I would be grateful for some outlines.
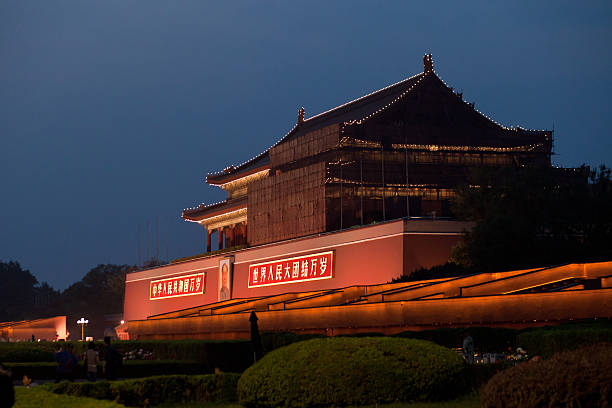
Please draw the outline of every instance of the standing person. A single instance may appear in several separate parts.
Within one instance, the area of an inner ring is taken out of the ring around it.
[[[14,390],[11,371],[4,366],[4,365],[0,363],[0,408],[8,408],[13,407],[15,401]]]
[[[466,336],[463,341],[462,350],[464,356],[466,360],[469,364],[473,364],[474,362],[474,343],[472,338],[469,333],[466,333]]]
[[[116,380],[119,374],[119,371],[122,363],[122,359],[120,353],[116,351],[114,347],[111,344],[111,340],[109,336],[106,336],[104,339],[105,346],[104,353],[104,367],[105,375],[107,380]]]
[[[96,381],[99,359],[98,353],[95,349],[94,343],[90,341],[88,344],[88,349],[85,355],[85,361],[87,373],[87,379],[90,381]]]
[[[74,379],[73,372],[74,368],[78,365],[78,361],[76,357],[73,353],[73,344],[67,343],[63,348],[55,354],[54,358],[58,365],[56,369],[56,383],[65,380],[73,381]]]

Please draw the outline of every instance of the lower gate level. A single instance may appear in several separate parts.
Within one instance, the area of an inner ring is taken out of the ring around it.
[[[367,332],[395,333],[407,330],[421,330],[442,327],[477,326],[521,327],[550,324],[578,319],[612,317],[612,262],[572,264],[544,268],[493,273],[484,273],[455,278],[372,285],[356,285],[343,288],[287,293],[243,299],[234,299],[162,314],[128,322],[130,339],[168,339],[189,338],[212,339],[245,339],[250,337],[249,313],[255,311],[259,319],[258,323],[261,331],[292,331],[298,333],[320,333],[331,335]]]

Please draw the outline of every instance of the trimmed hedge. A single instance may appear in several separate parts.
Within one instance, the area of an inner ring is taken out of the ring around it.
[[[406,331],[390,336],[393,337],[410,338],[430,341],[442,346],[449,348],[461,347],[466,332],[469,332],[476,342],[476,348],[485,350],[488,352],[505,352],[510,347],[514,348],[516,345],[515,338],[522,331],[513,329],[482,327],[472,327],[468,328],[441,328],[432,330],[414,331]],[[289,332],[265,332],[261,334],[263,347],[265,351],[271,351],[284,346],[300,341],[309,340],[315,338],[326,338],[321,334],[297,334]],[[341,335],[338,337],[377,337],[386,336],[382,333],[356,333],[358,334]]]
[[[574,349],[586,345],[601,342],[612,342],[612,321],[603,319],[566,323],[559,325],[534,328],[528,328],[520,330],[501,328],[480,327],[458,328],[442,328],[434,330],[414,331],[408,331],[397,334],[394,336],[428,340],[440,345],[451,348],[456,347],[461,347],[465,333],[469,332],[474,341],[475,349],[488,352],[506,352],[509,347],[514,348],[520,346],[526,350],[530,356],[538,355],[548,357],[557,352]]]
[[[253,355],[250,341],[220,341],[198,340],[165,340],[133,341],[113,341],[113,347],[122,354],[135,350],[142,349],[153,353],[155,359],[166,360],[185,360],[201,362],[206,368],[205,372],[214,372],[215,367],[227,372],[243,372],[253,361]],[[0,362],[53,362],[54,348],[65,343],[41,342],[18,342],[16,343],[0,343]],[[74,355],[81,356],[87,349],[87,342],[69,342],[74,346]],[[95,342],[96,348],[101,354],[104,347],[103,342]]]
[[[116,381],[106,381],[75,383],[64,381],[57,384],[44,384],[43,387],[57,394],[64,394],[81,397],[112,400],[127,406],[138,406],[145,407],[162,403],[211,402],[225,402],[236,401],[236,390],[239,374],[225,373],[189,376],[183,375],[171,375],[150,377],[143,379]]]
[[[10,343],[0,342],[0,362],[43,362],[41,361],[53,362],[54,348],[58,343],[46,342],[38,342],[34,343],[26,342],[16,342]]]
[[[121,378],[133,378],[173,374],[199,374],[210,373],[205,365],[201,363],[190,361],[141,360],[129,360],[124,362],[119,374]],[[12,376],[14,380],[19,380],[25,375],[35,380],[55,379],[57,363],[53,362],[40,362],[38,363],[8,363],[4,365],[12,371]],[[81,363],[74,371],[75,378],[86,378],[85,366]],[[102,367],[101,363],[98,367],[98,377],[103,378]]]
[[[430,400],[450,398],[465,390],[466,385],[462,380],[464,369],[463,359],[455,352],[426,341],[385,337],[361,338],[335,337],[337,338],[316,339],[295,343],[271,352],[243,373],[238,384],[239,403],[247,407],[301,407],[325,405],[337,406],[374,404],[397,401]]]
[[[481,403],[483,408],[578,407],[608,407],[612,405],[612,343],[601,343],[576,350],[557,354],[547,360],[531,361],[509,369],[495,375],[481,391]]]
[[[604,342],[612,342],[612,327],[585,327],[568,325],[568,326],[553,327],[529,331],[519,334],[516,341],[522,347],[532,356],[538,355],[546,358],[551,356],[556,353],[569,350],[573,350],[586,345]]]
[[[442,328],[434,330],[416,331],[407,331],[399,333],[395,336],[402,337],[419,339],[431,341],[442,346],[450,348],[462,347],[463,340],[468,331],[474,340],[475,349],[490,352],[506,352],[509,347],[514,348],[516,344],[515,339],[520,332],[519,330],[502,328],[478,327],[471,327],[469,328]]]
[[[265,352],[273,351],[278,348],[283,347],[296,342],[308,340],[315,338],[325,338],[326,336],[319,334],[298,334],[291,332],[262,332],[261,337],[262,345]]]

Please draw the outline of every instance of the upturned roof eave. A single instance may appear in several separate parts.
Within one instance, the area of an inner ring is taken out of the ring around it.
[[[354,108],[364,106],[379,100],[384,97],[386,92],[392,92],[396,88],[401,89],[402,86],[425,75],[425,73],[419,73],[383,88],[340,105],[306,119],[302,122],[298,122],[290,131],[269,148],[260,154],[237,166],[215,173],[209,174],[206,179],[207,184],[217,185],[225,183],[247,175],[252,173],[249,171],[259,160],[269,166],[269,151],[274,147],[286,141],[301,130],[311,128],[316,131],[317,126],[342,115]],[[337,123],[344,122],[339,119]],[[376,110],[375,106],[372,111]],[[264,167],[258,165],[257,167]]]
[[[233,200],[227,200],[209,205],[201,205],[197,207],[183,210],[182,214],[182,218],[188,221],[199,222],[207,218],[208,218],[224,214],[230,211],[246,208],[247,202],[247,197]]]
[[[218,186],[250,175],[258,172],[266,170],[270,168],[269,161],[269,157],[267,157],[266,160],[262,160],[261,163],[255,163],[256,161],[254,158],[252,162],[248,162],[244,164],[252,164],[242,169],[239,168],[234,170],[231,172],[226,172],[211,174],[207,175],[206,179],[206,183],[212,185]],[[267,152],[263,153],[267,156]],[[258,164],[254,167],[253,164]]]

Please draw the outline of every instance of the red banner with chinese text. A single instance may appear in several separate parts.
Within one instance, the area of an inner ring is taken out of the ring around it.
[[[204,293],[205,282],[204,277],[204,273],[199,273],[197,274],[185,275],[176,277],[152,281],[150,284],[150,300],[162,299],[183,296],[195,295]]]
[[[333,278],[333,251],[320,253],[254,264],[249,266],[249,276],[248,287],[250,288],[300,282],[315,280],[328,279]]]

